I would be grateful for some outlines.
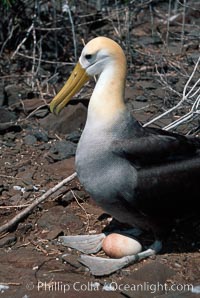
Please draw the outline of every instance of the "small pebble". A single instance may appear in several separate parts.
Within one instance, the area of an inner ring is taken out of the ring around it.
[[[33,135],[28,134],[28,136],[27,134],[24,138],[24,143],[27,145],[33,145],[37,143],[37,138]]]
[[[142,248],[141,244],[136,240],[130,237],[126,236],[116,233],[112,233],[105,238],[102,244],[102,247],[105,253],[109,256],[113,258],[120,258],[129,255],[133,255],[138,253],[141,252]]]

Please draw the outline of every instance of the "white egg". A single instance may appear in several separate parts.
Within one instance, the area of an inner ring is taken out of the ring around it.
[[[120,258],[129,255],[133,255],[138,253],[141,252],[142,248],[141,244],[136,240],[130,237],[126,236],[117,233],[113,233],[111,234],[110,234],[104,239],[102,244],[102,248],[106,254],[107,255],[113,258]]]

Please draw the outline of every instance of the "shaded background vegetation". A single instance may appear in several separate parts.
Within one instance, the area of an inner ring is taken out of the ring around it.
[[[30,91],[27,97],[42,97],[47,105],[56,92],[55,86],[59,87],[67,77],[78,57],[85,42],[98,35],[103,35],[114,39],[121,44],[126,53],[129,67],[128,76],[129,86],[134,85],[137,79],[145,76],[156,78],[162,88],[163,96],[162,107],[167,108],[174,106],[176,102],[182,98],[182,91],[199,56],[200,24],[200,5],[198,0],[166,0],[116,1],[107,0],[101,1],[95,0],[85,1],[25,0],[1,0],[0,13],[1,20],[0,27],[0,77],[3,87],[13,82],[27,86]],[[6,97],[1,105],[6,105]],[[194,83],[197,79],[198,75],[193,78]]]

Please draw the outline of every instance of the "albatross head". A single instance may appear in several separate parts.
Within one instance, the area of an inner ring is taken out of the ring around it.
[[[104,75],[105,81],[110,80],[112,85],[114,84],[113,79],[114,74],[115,74],[120,93],[124,93],[123,92],[126,70],[126,61],[125,56],[122,49],[117,43],[110,39],[105,37],[97,37],[88,42],[83,49],[80,57],[78,62],[69,78],[64,86],[51,102],[50,107],[51,111],[58,114],[70,100],[92,76],[101,75],[106,69],[108,73]],[[115,93],[119,93],[117,89]]]

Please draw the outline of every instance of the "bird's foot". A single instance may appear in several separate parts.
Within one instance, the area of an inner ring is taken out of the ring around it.
[[[85,235],[65,236],[60,236],[58,240],[59,241],[61,245],[76,249],[77,250],[83,253],[88,254],[93,254],[99,252],[102,247],[102,243],[107,234],[104,233],[99,233],[101,234],[89,235]],[[131,228],[133,229],[128,229],[123,231],[117,230],[115,231],[125,235],[138,236],[143,232],[137,228]]]
[[[148,257],[154,255],[160,251],[162,247],[162,242],[157,240],[146,250],[138,253],[134,255],[125,256],[118,259],[97,257],[95,256],[81,255],[78,261],[90,269],[90,271],[93,275],[98,276],[108,275],[116,271],[134,263]],[[85,254],[94,254],[101,250],[103,241],[106,237],[106,234],[102,233],[101,234],[89,235],[65,236],[60,236],[58,240],[63,246],[67,246],[76,249]],[[142,231],[136,229],[129,230],[123,231],[123,235],[140,235]]]
[[[152,256],[156,254],[161,250],[162,246],[162,245],[161,241],[156,240],[148,249],[135,255],[126,256],[118,259],[105,258],[89,256],[85,255],[81,255],[79,262],[88,267],[93,275],[98,276],[108,275],[116,271],[134,263],[148,257]]]
[[[102,247],[102,245],[103,239],[107,236],[103,233],[99,234],[91,235],[86,235],[66,236],[60,236],[58,240],[63,246],[68,246],[68,247],[76,249],[81,252],[87,254],[97,253]]]

